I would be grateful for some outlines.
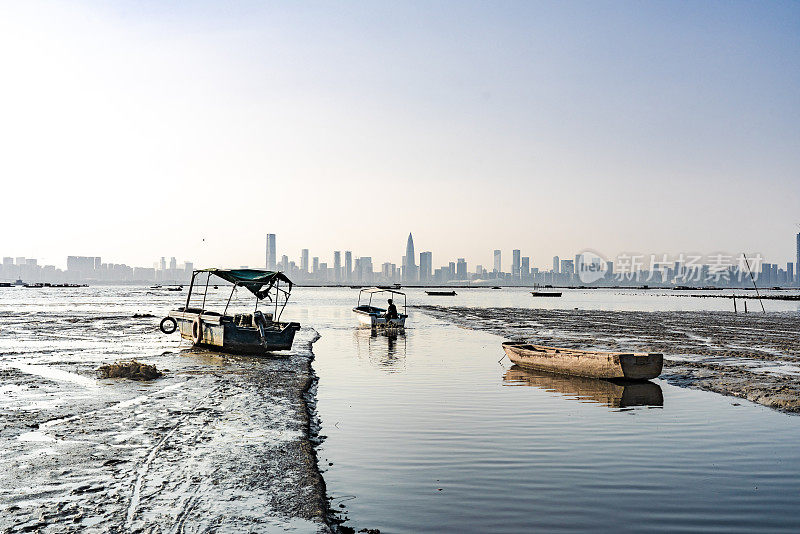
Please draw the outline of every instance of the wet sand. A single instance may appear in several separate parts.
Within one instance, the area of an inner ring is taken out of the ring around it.
[[[463,327],[490,332],[509,340],[524,340],[539,344],[578,348],[617,351],[662,352],[666,358],[662,378],[678,386],[697,388],[746,399],[782,411],[800,413],[800,318],[796,313],[738,314],[726,312],[647,312],[448,307],[436,306],[417,306],[419,310]],[[498,343],[498,355],[503,354]]]
[[[164,341],[154,330],[154,318],[122,314],[92,315],[78,311],[48,318],[48,324],[38,323],[34,313],[0,316],[0,474],[0,532],[284,532],[329,532],[324,484],[316,463],[315,378],[311,366],[316,331],[306,328],[300,331],[293,350],[279,358],[234,357],[180,347],[158,354],[151,349]],[[128,355],[164,370],[164,377],[150,382],[95,378],[96,367]]]

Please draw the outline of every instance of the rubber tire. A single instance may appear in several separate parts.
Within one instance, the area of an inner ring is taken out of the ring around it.
[[[174,318],[170,317],[166,317],[161,320],[159,327],[163,334],[170,334],[174,333],[177,329],[177,322]],[[165,328],[165,324],[169,322],[173,323],[172,324],[172,328],[168,330]]]
[[[193,321],[192,328],[192,339],[194,344],[198,344],[202,341],[203,333],[203,326],[201,318],[199,316]]]

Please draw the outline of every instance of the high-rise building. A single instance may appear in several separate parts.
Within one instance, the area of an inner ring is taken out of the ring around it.
[[[528,257],[522,257],[521,260],[520,275],[521,277],[525,277],[529,276],[530,272],[530,258]]]
[[[170,270],[175,271],[177,268],[177,262],[175,257],[171,257],[170,262]]]
[[[333,279],[337,282],[341,280],[342,276],[341,261],[341,251],[334,251],[333,272]]]
[[[502,272],[501,265],[501,250],[497,249],[495,250],[494,251],[494,267],[493,269],[494,273],[498,273]]]
[[[300,270],[305,274],[308,273],[309,263],[309,249],[302,249],[301,252]]]
[[[552,269],[554,274],[558,274],[560,272],[559,267],[560,263],[560,259],[559,256],[554,256],[553,259],[553,269]]]
[[[516,278],[520,277],[521,261],[521,251],[518,249],[514,249],[512,252],[512,261],[511,270],[512,276],[516,277]]]
[[[461,280],[467,280],[467,261],[463,258],[458,258],[456,268],[456,279]]]
[[[791,285],[794,281],[795,280],[794,275],[794,265],[792,262],[788,262],[786,272],[787,270],[787,279],[789,284]]]
[[[276,270],[277,257],[276,252],[276,234],[267,234],[266,239],[266,269],[272,271]]]
[[[796,260],[795,264],[796,268],[795,279],[797,284],[800,285],[800,232],[796,236]]]
[[[349,282],[352,278],[353,265],[352,256],[352,251],[345,251],[344,279]]]
[[[312,264],[312,273],[317,274],[319,270],[319,257],[313,257]]]
[[[166,261],[165,257],[161,257],[160,262],[160,269],[161,271],[165,271],[166,269]]]
[[[409,233],[406,250],[404,270],[404,278],[406,282],[415,282],[418,280],[417,267],[415,261],[415,254],[412,234]]]
[[[419,282],[427,282],[431,281],[432,277],[432,252],[426,251],[420,253],[419,272]]]

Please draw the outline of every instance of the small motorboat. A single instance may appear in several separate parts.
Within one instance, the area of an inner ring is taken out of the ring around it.
[[[279,322],[280,317],[287,304],[293,283],[282,273],[255,269],[212,269],[194,270],[193,272],[185,306],[173,310],[161,321],[160,329],[168,335],[179,329],[182,338],[192,341],[194,345],[234,353],[258,354],[291,349],[296,331],[300,329],[300,324],[295,322]],[[211,276],[215,276],[233,284],[231,294],[222,313],[206,310],[205,305]],[[234,295],[239,288],[244,288],[257,298],[252,313],[227,314]],[[259,303],[266,298],[274,305],[274,313],[258,310]],[[204,273],[206,280],[200,278]]]
[[[494,286],[490,288],[493,290],[498,290],[503,289],[499,286]]]
[[[532,291],[531,294],[535,297],[560,297],[562,296],[562,292],[549,291],[540,291],[536,290],[538,291]]]
[[[640,380],[648,380],[659,376],[663,367],[663,355],[659,353],[644,353],[589,351],[536,345],[520,342],[504,342],[502,346],[510,361],[521,367],[560,374],[607,379]]]
[[[437,291],[433,290],[435,291],[425,291],[427,295],[432,296],[456,296],[457,293],[453,290],[449,291]]]
[[[172,287],[166,287],[167,291],[181,291],[183,290],[183,286],[181,285],[182,286]]]
[[[352,309],[356,314],[360,325],[375,328],[379,327],[388,328],[404,328],[407,316],[406,305],[406,294],[396,290],[377,287],[363,288],[359,293],[358,305]],[[374,295],[379,293],[388,293],[392,295],[402,295],[404,299],[403,306],[403,314],[398,314],[398,318],[386,319],[386,309],[372,306],[371,302]],[[361,305],[362,295],[370,295],[366,305]]]

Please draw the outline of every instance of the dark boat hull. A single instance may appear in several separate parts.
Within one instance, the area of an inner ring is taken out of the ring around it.
[[[169,314],[177,321],[182,339],[192,341],[194,345],[232,353],[251,354],[265,354],[275,351],[291,350],[296,331],[300,329],[300,324],[295,322],[286,323],[274,322],[264,329],[264,339],[257,327],[245,327],[234,324],[232,318],[224,316],[204,314],[200,315],[200,336],[196,337],[194,324],[199,314],[176,311]]]

